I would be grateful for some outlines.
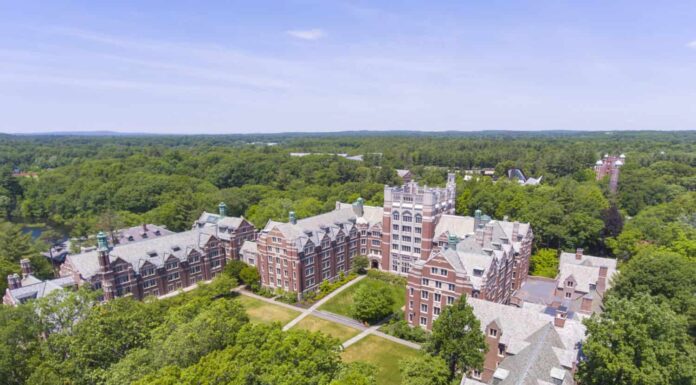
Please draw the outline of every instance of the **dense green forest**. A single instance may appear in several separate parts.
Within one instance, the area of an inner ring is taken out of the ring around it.
[[[300,218],[331,210],[337,201],[352,201],[361,195],[370,205],[382,205],[384,184],[399,184],[396,169],[408,167],[422,184],[442,185],[448,171],[458,172],[457,214],[472,215],[476,208],[493,217],[531,222],[535,235],[532,274],[554,275],[557,251],[583,247],[587,253],[619,258],[621,275],[609,293],[606,312],[588,322],[587,362],[579,369],[583,383],[663,384],[692,383],[695,379],[696,300],[696,132],[554,133],[493,132],[470,134],[367,133],[212,136],[0,136],[0,274],[18,272],[20,258],[30,257],[39,276],[50,277],[53,269],[38,253],[57,237],[54,231],[35,241],[20,231],[22,223],[44,223],[73,237],[87,237],[98,230],[148,222],[165,225],[175,231],[187,229],[202,210],[214,211],[219,201],[226,202],[230,215],[243,215],[261,228],[268,219],[285,220],[292,209]],[[234,283],[222,279],[209,288],[171,300],[142,303],[123,298],[97,307],[92,293],[81,290],[70,294],[69,301],[44,300],[14,308],[0,307],[0,378],[11,384],[49,384],[202,383],[200,379],[227,375],[222,383],[369,384],[370,368],[341,364],[336,342],[322,335],[299,332],[283,333],[278,327],[250,325],[242,308],[224,294]],[[607,180],[596,181],[591,167],[605,153],[626,155],[616,195],[609,192]],[[528,176],[543,176],[540,186],[523,186],[504,177],[506,169],[520,167]],[[478,177],[464,181],[465,169],[495,168],[496,178]],[[212,325],[207,332],[182,345],[202,325]],[[331,154],[364,155],[361,162]],[[289,156],[292,151],[325,154],[300,157]],[[12,175],[18,171],[37,173],[36,177]],[[657,346],[659,355],[647,354]],[[280,349],[285,355],[272,356]],[[265,364],[247,366],[252,361]],[[647,317],[656,312],[661,318]]]

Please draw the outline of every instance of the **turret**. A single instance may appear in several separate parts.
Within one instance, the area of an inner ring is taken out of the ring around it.
[[[295,224],[297,223],[296,215],[294,211],[290,211],[289,214],[289,222],[294,225]]]
[[[25,258],[20,261],[20,264],[23,278],[26,278],[33,273],[31,265],[30,260]]]
[[[353,210],[357,217],[362,217],[364,213],[364,199],[360,197],[360,198],[357,199],[355,203],[353,203]]]
[[[101,230],[97,235],[97,242],[98,260],[101,271],[107,271],[109,267],[110,263],[109,258],[109,248],[106,234]]]
[[[221,217],[225,217],[227,212],[227,207],[225,203],[224,202],[220,202],[218,206],[219,212],[219,216]]]

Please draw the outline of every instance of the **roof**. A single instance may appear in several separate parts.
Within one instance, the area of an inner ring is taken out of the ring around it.
[[[173,232],[168,230],[164,227],[151,224],[145,224],[143,225],[117,230],[117,237],[119,245],[132,242],[138,242],[146,239],[155,238],[161,236],[172,234]]]
[[[580,321],[566,318],[564,328],[553,326],[554,316],[550,314],[533,309],[521,308],[483,300],[467,297],[467,301],[473,308],[474,314],[479,319],[482,332],[494,320],[500,327],[502,331],[500,338],[501,343],[505,344],[507,353],[514,355],[520,354],[535,341],[533,335],[541,329],[550,325],[555,334],[552,338],[553,342],[552,346],[559,350],[554,352],[557,358],[565,367],[572,367],[572,362],[568,362],[568,356],[577,357],[579,345],[585,335],[585,327]]]
[[[396,169],[398,176],[402,178],[410,174],[411,173],[410,170],[404,169]]]
[[[344,234],[348,234],[356,224],[363,224],[371,227],[377,224],[381,224],[383,213],[382,207],[376,207],[363,205],[363,213],[360,217],[353,204],[337,203],[336,209],[332,211],[303,219],[298,219],[295,224],[288,222],[279,222],[270,220],[262,231],[267,232],[276,229],[282,233],[289,241],[294,242],[298,250],[303,249],[309,240],[315,245],[320,244],[323,238],[327,235],[332,241],[342,230]]]
[[[68,287],[75,286],[75,283],[72,277],[62,277],[50,280],[42,281],[32,275],[30,275],[22,280],[22,287],[15,289],[8,289],[8,291],[15,302],[22,302],[31,299],[41,298],[54,291]]]
[[[571,276],[576,281],[575,290],[586,293],[591,292],[590,285],[596,285],[599,278],[600,267],[582,265],[570,264],[566,263],[559,266],[559,274],[557,282],[557,287],[564,287],[564,282]],[[610,286],[612,276],[617,273],[616,269],[608,268],[607,271],[607,277],[606,288],[608,289]]]
[[[257,253],[257,243],[254,241],[250,241],[246,240],[242,245],[240,249],[240,253],[244,254],[245,253]]]
[[[213,235],[205,232],[201,229],[196,229],[162,236],[137,242],[114,246],[110,252],[110,258],[112,262],[119,258],[126,262],[131,264],[135,272],[139,273],[140,268],[146,261],[158,267],[163,266],[167,258],[174,256],[180,260],[186,259],[190,250],[197,250],[201,251],[201,247],[206,244]],[[65,259],[79,272],[83,279],[88,279],[99,271],[99,266],[97,249],[87,252],[69,256]],[[156,253],[154,257],[149,256],[152,252]]]
[[[435,228],[435,236],[437,237],[445,233],[449,235],[456,235],[461,239],[465,238],[465,237],[474,233],[475,227],[475,218],[467,216],[461,216],[446,214],[442,214]]]
[[[581,255],[581,259],[576,259],[576,253],[562,252],[560,256],[559,265],[568,264],[578,265],[593,266],[605,266],[611,269],[616,269],[617,265],[617,260],[612,258],[607,258],[599,257],[588,255]]]
[[[222,216],[218,214],[206,212],[203,212],[195,223],[193,228],[201,228],[206,227],[214,229],[213,231],[221,240],[230,240],[233,232],[237,230],[246,220],[242,217]]]

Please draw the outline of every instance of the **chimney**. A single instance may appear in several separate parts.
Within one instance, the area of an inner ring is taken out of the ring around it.
[[[575,259],[577,260],[581,260],[583,255],[583,248],[577,248],[576,250]]]
[[[556,310],[556,314],[554,318],[554,326],[559,328],[563,328],[567,317],[567,311],[565,307],[561,306]]]
[[[592,311],[592,306],[593,298],[589,295],[587,295],[582,298],[581,307],[581,311],[587,313],[591,313]]]
[[[25,278],[33,273],[31,265],[30,260],[25,258],[20,261],[21,270],[22,274],[22,278]]]
[[[7,276],[8,286],[9,289],[17,289],[22,287],[21,279],[20,278],[18,274],[14,273]]]
[[[599,275],[597,283],[596,290],[600,293],[604,293],[606,290],[607,280],[608,268],[605,266],[600,266],[599,271]]]
[[[290,211],[289,214],[289,222],[294,225],[297,222],[295,213],[294,211]]]
[[[475,239],[477,244],[482,247],[484,243],[484,230],[479,228],[478,227],[475,231]]]
[[[487,223],[484,227],[484,243],[486,242],[490,242],[492,241],[493,229],[493,225],[489,223]]]
[[[221,217],[225,217],[226,215],[227,207],[225,203],[224,202],[220,202],[218,206],[219,212],[219,216]]]
[[[514,223],[513,221],[512,238],[512,242],[516,242],[518,240],[519,230],[520,223],[516,221]]]

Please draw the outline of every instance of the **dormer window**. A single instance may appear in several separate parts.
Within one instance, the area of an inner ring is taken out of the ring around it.
[[[154,233],[155,235],[160,236],[161,234],[160,230],[156,230]]]
[[[128,241],[134,241],[134,237],[131,235],[130,235],[127,237]]]
[[[483,270],[481,269],[473,269],[473,275],[477,277],[481,277],[483,274]]]
[[[157,256],[158,255],[156,251],[149,251],[147,252],[148,256],[152,258]]]
[[[494,338],[497,337],[498,331],[497,329],[491,328],[489,330],[489,336],[494,337]]]
[[[567,286],[569,287],[573,287],[573,283],[574,285],[573,281],[567,281]]]
[[[171,247],[172,251],[177,252],[181,250],[181,248],[180,247],[175,245],[176,246],[173,246]]]

